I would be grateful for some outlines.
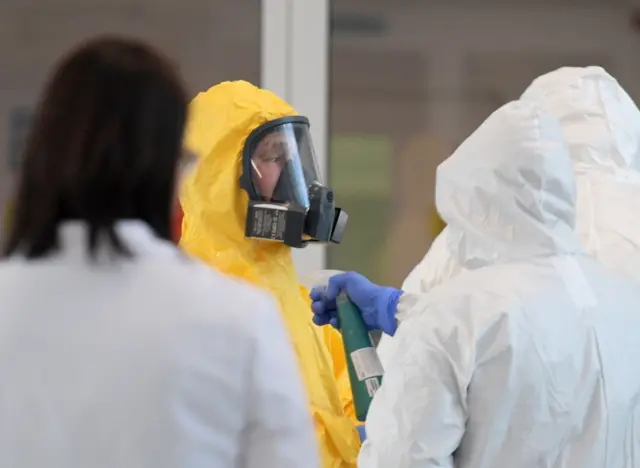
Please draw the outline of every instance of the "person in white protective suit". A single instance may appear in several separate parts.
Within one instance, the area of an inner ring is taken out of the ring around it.
[[[315,324],[322,325],[336,321],[335,298],[344,290],[359,309],[367,326],[395,336],[382,385],[372,402],[366,422],[367,436],[359,457],[359,468],[507,468],[553,467],[558,468],[634,468],[640,466],[640,372],[636,371],[640,356],[640,291],[635,284],[614,274],[586,254],[574,230],[576,190],[571,158],[559,122],[533,102],[511,102],[494,113],[437,169],[436,204],[451,233],[450,252],[466,271],[425,293],[414,294],[373,284],[354,272],[331,277],[328,286],[311,291]],[[395,313],[406,313],[396,333]]]
[[[640,224],[636,221],[640,208],[640,110],[618,82],[601,67],[564,67],[537,78],[522,95],[521,99],[538,103],[560,120],[568,143],[577,177],[578,192],[576,230],[587,253],[618,273],[640,282]],[[426,291],[459,273],[462,267],[454,258],[449,247],[450,230],[446,228],[435,240],[424,258],[411,272],[402,285],[403,290],[413,292]],[[378,347],[378,353],[383,363],[387,360],[391,338],[383,335]]]

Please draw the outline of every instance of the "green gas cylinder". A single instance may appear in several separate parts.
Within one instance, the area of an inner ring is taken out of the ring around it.
[[[348,370],[353,396],[355,410],[357,419],[363,423],[366,419],[369,407],[374,395],[381,385],[383,373],[383,368],[377,354],[375,347],[360,313],[360,312],[344,291],[337,297],[337,312],[345,351]]]

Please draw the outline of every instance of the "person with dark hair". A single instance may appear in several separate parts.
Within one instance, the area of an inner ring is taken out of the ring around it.
[[[298,368],[276,305],[268,295],[228,278],[183,255],[171,239],[171,216],[177,200],[176,184],[191,162],[182,142],[189,101],[177,70],[163,55],[146,44],[124,38],[106,37],[90,40],[64,58],[45,89],[24,154],[12,223],[0,270],[0,466],[28,468],[132,467],[143,468],[246,467],[318,467],[319,457]]]

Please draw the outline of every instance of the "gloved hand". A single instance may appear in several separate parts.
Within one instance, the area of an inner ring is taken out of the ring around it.
[[[375,285],[363,276],[354,272],[348,272],[331,277],[326,288],[314,288],[311,292],[313,319],[314,323],[319,326],[330,324],[339,329],[336,300],[341,291],[345,291],[351,300],[361,312],[363,320],[369,330],[381,330],[392,337],[397,328],[397,323],[395,318],[398,302],[403,291],[394,288]]]
[[[365,425],[363,424],[356,427],[360,438],[361,443],[365,441],[366,439],[366,432]]]

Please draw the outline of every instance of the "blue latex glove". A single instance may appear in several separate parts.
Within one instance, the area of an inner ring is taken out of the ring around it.
[[[365,441],[366,439],[366,432],[365,425],[363,424],[356,427],[360,438],[361,443]]]
[[[365,324],[369,330],[381,330],[392,337],[397,328],[397,323],[395,318],[398,302],[403,291],[393,288],[376,285],[363,276],[354,272],[348,272],[331,277],[326,288],[314,288],[311,292],[313,319],[315,324],[321,326],[330,324],[339,329],[337,314],[336,298],[344,290],[361,313]]]

